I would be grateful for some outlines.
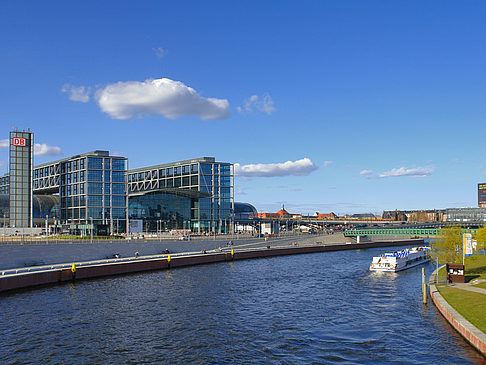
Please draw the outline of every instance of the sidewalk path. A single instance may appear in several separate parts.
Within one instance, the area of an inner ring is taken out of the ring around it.
[[[449,284],[449,286],[459,289],[484,294],[486,295],[486,289],[473,286],[471,284],[463,283],[452,283],[454,284]]]

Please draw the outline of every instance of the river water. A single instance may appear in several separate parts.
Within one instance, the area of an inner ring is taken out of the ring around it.
[[[384,249],[363,250],[321,253],[222,263],[106,278],[0,295],[0,363],[86,364],[191,363],[201,364],[242,363],[294,364],[299,363],[347,363],[351,364],[384,363],[417,364],[448,363],[475,364],[484,363],[484,359],[451,328],[431,304],[423,306],[420,293],[421,267],[398,273],[371,273],[367,269],[372,257]],[[425,268],[428,275],[434,268],[430,265]]]

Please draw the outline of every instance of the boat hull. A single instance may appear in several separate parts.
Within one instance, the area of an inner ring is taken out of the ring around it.
[[[430,261],[430,259],[424,259],[422,261],[401,267],[400,266],[399,264],[397,268],[390,269],[392,268],[374,268],[370,267],[370,271],[392,272],[397,272],[401,271],[414,267],[424,264]]]

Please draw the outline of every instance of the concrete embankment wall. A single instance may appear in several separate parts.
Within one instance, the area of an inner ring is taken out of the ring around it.
[[[460,335],[480,352],[484,356],[486,356],[486,335],[469,322],[452,307],[447,302],[440,294],[435,284],[430,284],[429,287],[430,295],[434,304],[442,315]],[[436,272],[435,270],[428,282],[433,282]]]
[[[233,256],[228,252],[180,256],[171,258],[170,263],[167,257],[153,258],[144,259],[143,257],[127,262],[114,262],[85,266],[78,266],[76,272],[76,280],[89,279],[98,277],[164,269],[220,262],[259,258],[298,254],[360,249],[404,245],[419,245],[422,241],[412,240],[411,241],[389,242],[372,242],[357,244],[324,245],[304,246],[295,246],[284,248],[264,248],[235,252]],[[70,268],[62,268],[49,270],[6,275],[0,276],[0,292],[42,285],[73,281],[72,273]]]

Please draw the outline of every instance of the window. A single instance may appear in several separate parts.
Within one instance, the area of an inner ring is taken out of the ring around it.
[[[89,206],[102,206],[102,196],[100,195],[88,195],[87,204]]]
[[[106,182],[110,182],[110,171],[104,171],[104,181]]]
[[[102,181],[102,171],[96,170],[88,170],[88,181]]]
[[[123,208],[112,208],[112,218],[115,219],[125,219],[126,217],[125,209]]]
[[[230,165],[220,165],[220,174],[223,175],[230,175],[230,174],[231,168],[230,170]]]
[[[112,184],[112,194],[120,195],[124,195],[125,193],[125,185],[123,184]]]
[[[126,205],[126,200],[124,196],[112,196],[112,206],[115,207],[125,207]]]
[[[182,171],[183,175],[185,175],[189,174],[190,170],[190,166],[188,165],[186,165],[182,167]]]
[[[102,218],[102,208],[88,208],[87,215],[88,215],[87,218],[100,219]]]
[[[112,182],[125,182],[125,173],[122,171],[112,171]]]
[[[88,194],[102,194],[102,184],[100,183],[88,183]]]
[[[231,183],[231,177],[229,176],[220,176],[220,185],[223,186],[229,186],[233,185]]]
[[[105,183],[104,186],[104,194],[110,194],[110,185],[109,183]]]
[[[89,157],[88,160],[88,169],[102,169],[102,160],[101,158],[97,158]]]
[[[112,170],[125,170],[125,160],[121,159],[112,159]]]
[[[206,164],[202,164],[200,165],[201,171],[201,173],[211,175],[209,174],[213,174],[212,173],[211,165]]]
[[[104,161],[104,169],[106,170],[110,170],[111,166],[110,160],[109,158],[105,158]]]
[[[183,168],[179,166],[175,168],[175,175],[177,176],[181,175],[182,169]]]

